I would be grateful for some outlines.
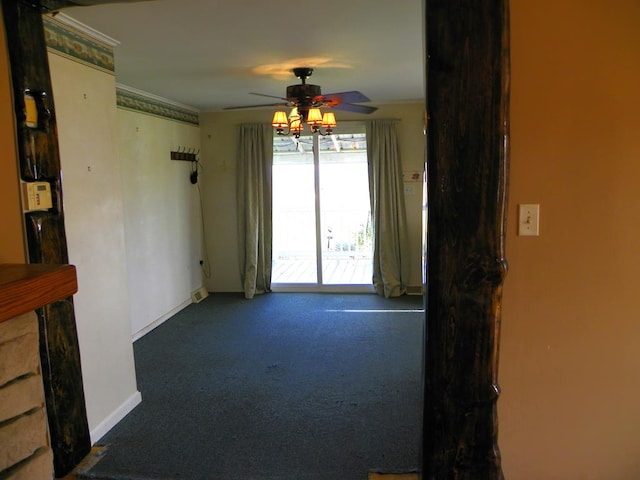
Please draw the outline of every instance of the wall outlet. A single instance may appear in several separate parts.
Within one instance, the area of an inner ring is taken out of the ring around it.
[[[416,194],[416,190],[414,184],[409,183],[405,183],[404,186],[404,191],[405,195],[410,196],[412,196]]]
[[[199,303],[206,298],[209,294],[207,290],[203,287],[200,287],[199,289],[193,292],[192,291],[191,298],[193,303]]]

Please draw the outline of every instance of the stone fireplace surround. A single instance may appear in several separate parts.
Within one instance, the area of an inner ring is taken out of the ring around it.
[[[49,435],[39,354],[40,346],[38,321],[34,310],[72,295],[77,291],[76,268],[70,265],[18,264],[0,265],[0,446],[0,477],[9,480],[48,480],[54,477],[53,457]]]

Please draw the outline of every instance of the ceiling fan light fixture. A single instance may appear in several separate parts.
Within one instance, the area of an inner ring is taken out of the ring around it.
[[[286,112],[282,111],[276,111],[274,114],[272,121],[272,126],[275,128],[284,128],[288,126],[288,122]]]
[[[294,117],[294,119],[290,121],[289,127],[290,133],[293,133],[296,138],[298,138],[303,129],[304,126],[300,118],[301,117]]]
[[[284,111],[275,111],[271,125],[275,128],[278,135],[293,135],[298,139],[304,129],[304,123],[308,124],[312,134],[330,135],[337,124],[335,114],[331,112],[322,113],[318,107],[309,108],[306,113],[300,114],[298,107],[293,107],[289,113],[288,118]],[[321,127],[325,129],[324,134],[321,130]]]
[[[275,111],[272,121],[272,125],[276,130],[278,135],[284,134],[284,130],[289,124],[287,117],[286,112],[282,111]]]
[[[319,108],[310,108],[308,112],[307,119],[307,124],[313,129],[321,126],[323,118],[322,119],[322,114]]]
[[[295,120],[300,120],[300,115],[297,107],[293,107],[290,112],[289,115],[289,121],[292,122]]]
[[[323,114],[322,123],[322,127],[326,129],[328,133],[330,133],[332,129],[336,127],[337,123],[334,112],[327,112]]]

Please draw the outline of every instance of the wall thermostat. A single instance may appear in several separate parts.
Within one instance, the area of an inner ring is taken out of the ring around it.
[[[25,210],[29,211],[40,210],[46,210],[52,208],[52,203],[51,188],[49,182],[25,182],[23,185],[23,198]]]

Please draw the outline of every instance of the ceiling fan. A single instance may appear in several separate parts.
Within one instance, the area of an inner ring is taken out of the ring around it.
[[[371,101],[368,97],[358,91],[352,91],[322,95],[320,86],[306,83],[306,80],[313,74],[313,68],[307,67],[292,68],[293,73],[302,83],[286,87],[286,97],[281,97],[251,92],[251,94],[260,96],[281,99],[278,103],[233,107],[226,107],[225,110],[253,108],[273,106],[291,108],[292,110],[287,119],[287,113],[280,111],[275,112],[272,124],[280,135],[286,134],[284,128],[289,127],[289,132],[299,136],[304,123],[308,123],[313,133],[320,133],[320,127],[325,127],[328,135],[337,124],[333,113],[321,114],[319,108],[327,107],[339,110],[365,114],[370,114],[376,111],[376,107],[361,105],[356,103]]]

